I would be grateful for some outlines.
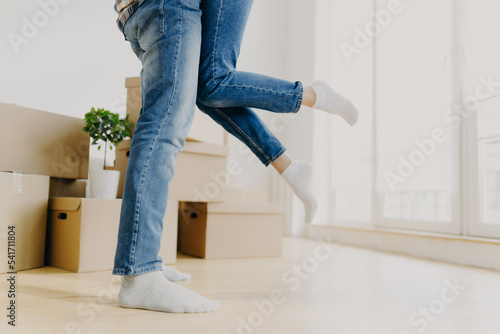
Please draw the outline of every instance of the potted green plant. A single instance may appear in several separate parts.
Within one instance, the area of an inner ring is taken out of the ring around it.
[[[91,170],[89,174],[90,190],[90,197],[95,198],[116,198],[117,194],[120,172],[112,170],[106,170],[106,159],[108,142],[110,145],[110,151],[122,141],[131,136],[134,124],[128,121],[128,113],[125,118],[120,119],[119,114],[112,113],[107,110],[99,108],[99,109],[92,108],[90,112],[86,113],[84,118],[86,125],[82,130],[89,135],[92,140],[92,145],[98,145],[98,151],[103,145],[105,150],[103,165],[103,169]]]

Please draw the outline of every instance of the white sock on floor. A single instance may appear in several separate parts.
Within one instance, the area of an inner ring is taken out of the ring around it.
[[[358,121],[359,113],[357,109],[351,101],[345,98],[335,91],[324,81],[319,80],[312,83],[310,87],[316,92],[316,100],[315,105],[311,108],[318,109],[341,116],[346,122],[352,126]]]
[[[164,278],[161,271],[154,271],[143,274],[134,276],[126,276],[123,280],[121,288],[118,297],[119,305],[126,308],[133,308],[174,313],[189,313],[208,312],[215,311],[221,303],[210,300],[177,284],[171,282]]]
[[[191,279],[191,275],[186,273],[183,273],[167,266],[163,265],[162,266],[162,273],[165,278],[172,282],[179,281],[184,281],[189,280]]]
[[[317,210],[318,204],[313,192],[312,185],[312,167],[310,163],[306,161],[293,160],[291,164],[287,168],[281,175],[288,184],[303,203],[305,207],[306,222],[311,222]]]

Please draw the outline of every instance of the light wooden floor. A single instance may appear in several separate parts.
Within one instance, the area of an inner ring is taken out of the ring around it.
[[[76,274],[49,267],[19,273],[17,326],[14,330],[6,325],[6,275],[0,275],[0,333],[185,333],[189,334],[278,333],[288,334],[303,333],[381,333],[385,334],[442,333],[465,334],[500,333],[500,272],[448,264],[342,246],[332,246],[330,254],[315,241],[300,239],[285,239],[283,258],[223,260],[204,260],[185,257],[179,258],[176,268],[193,274],[193,280],[181,284],[210,298],[221,300],[222,305],[216,312],[205,314],[172,314],[119,308],[116,299],[120,279],[106,272]],[[456,280],[465,288],[457,297],[445,288]],[[272,290],[282,293],[283,303],[270,308]],[[268,306],[262,315],[254,302],[263,302]],[[294,265],[302,268],[299,276],[290,272]],[[417,313],[428,308],[427,319]],[[409,318],[416,311],[413,320],[417,325],[410,325]],[[245,320],[246,327],[237,327]]]

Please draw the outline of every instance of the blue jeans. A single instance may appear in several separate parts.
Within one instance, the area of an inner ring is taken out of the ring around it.
[[[196,103],[201,110],[246,144],[266,166],[270,164],[284,152],[285,148],[250,108],[254,107],[280,113],[298,112],[301,104],[303,87],[300,82],[294,83],[256,74],[236,71],[236,64],[246,23],[252,4],[252,0],[146,0],[128,20],[125,25],[124,34],[143,66],[141,73],[142,106],[132,141],[122,203],[117,247],[113,274],[124,275],[134,275],[162,269],[162,259],[158,257],[170,182],[173,176],[177,153],[182,149],[193,118]]]

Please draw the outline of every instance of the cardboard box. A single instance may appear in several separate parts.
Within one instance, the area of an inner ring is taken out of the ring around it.
[[[242,188],[230,187],[226,187],[225,192],[225,203],[244,203],[245,201],[245,190]]]
[[[3,103],[0,103],[0,117],[2,121],[0,125],[0,151],[2,155],[0,162],[0,170],[13,171],[29,174],[34,174],[73,179],[88,179],[88,167],[90,138],[82,130],[85,122],[81,119]]]
[[[245,191],[245,202],[248,203],[269,203],[270,200],[268,191],[264,189],[249,189]]]
[[[117,240],[121,203],[121,199],[99,199],[54,197],[49,200],[47,235],[46,264],[76,272],[83,272],[103,270],[109,270],[113,269]],[[164,227],[160,254],[165,264],[172,264],[176,262],[177,222],[178,203],[174,201],[169,201],[164,221]]]
[[[87,180],[78,180],[70,179],[56,178],[50,177],[49,193],[49,197],[77,197],[82,198],[86,197]]]
[[[204,258],[237,258],[281,256],[282,249],[283,221],[283,209],[282,205],[266,204],[203,203],[181,202],[179,212],[179,249],[183,254]]]
[[[225,146],[198,142],[186,142],[183,151],[178,154],[176,164],[174,175],[170,186],[169,199],[180,201],[201,201],[222,202],[225,198],[225,187],[229,180],[229,175],[226,171],[227,157],[229,149]],[[126,140],[119,144],[116,153],[115,169],[120,171],[120,179],[117,197],[122,197],[130,149],[131,140]]]
[[[135,124],[136,124],[139,116],[142,105],[141,96],[141,92],[140,77],[133,77],[129,78],[126,78],[125,82],[125,86],[127,89],[127,96],[126,113],[129,114],[129,120]]]
[[[226,187],[225,190],[225,203],[260,203],[262,204],[269,203],[269,191],[262,189],[247,189],[232,187]]]
[[[196,108],[192,126],[188,134],[187,139],[189,141],[198,141],[220,145],[226,145],[226,137],[225,130],[208,116]],[[129,120],[137,124],[137,122],[142,104],[141,101],[141,95],[140,78],[138,77],[126,78],[127,98],[127,113],[130,115]]]
[[[0,172],[0,273],[23,270],[42,267],[44,262],[45,237],[49,186],[49,177],[47,176],[22,174],[18,173]],[[15,226],[15,247],[14,268],[9,268],[7,260],[8,252],[8,246],[9,226]]]

